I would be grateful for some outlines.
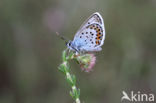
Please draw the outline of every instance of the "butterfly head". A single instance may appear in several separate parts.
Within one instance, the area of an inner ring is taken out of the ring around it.
[[[76,47],[73,43],[73,41],[69,40],[66,44],[69,49],[76,52],[78,52],[80,51],[76,48],[74,47]]]
[[[67,47],[71,50],[75,50],[74,49],[72,45],[72,41],[70,40],[66,43]]]
[[[72,43],[72,41],[70,40],[67,42],[66,43],[67,47],[70,48]]]

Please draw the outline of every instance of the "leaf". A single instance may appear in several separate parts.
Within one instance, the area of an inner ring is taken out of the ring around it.
[[[76,79],[75,75],[73,75],[71,76],[73,83],[74,86],[76,83]]]
[[[63,64],[62,64],[58,67],[59,71],[60,71],[65,74],[66,73],[65,69],[65,65]]]
[[[73,86],[73,82],[71,78],[66,77],[66,79],[70,86]]]
[[[62,54],[62,57],[63,61],[66,61],[66,50],[64,50]]]

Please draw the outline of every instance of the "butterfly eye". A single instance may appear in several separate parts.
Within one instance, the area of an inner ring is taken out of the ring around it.
[[[66,42],[66,45],[69,47],[71,44],[70,40],[69,42]]]
[[[69,46],[71,46],[71,42],[70,41],[66,44]]]

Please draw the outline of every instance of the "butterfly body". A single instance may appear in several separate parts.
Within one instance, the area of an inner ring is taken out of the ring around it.
[[[101,51],[102,49],[101,47],[104,43],[105,35],[104,22],[101,15],[97,12],[93,14],[82,24],[82,25],[75,35],[74,39],[72,40],[74,41],[70,41],[67,43],[67,47],[71,50],[78,52],[92,52]]]

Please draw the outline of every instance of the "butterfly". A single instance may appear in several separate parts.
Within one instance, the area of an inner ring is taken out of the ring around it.
[[[105,37],[105,33],[104,22],[102,16],[101,17],[100,13],[96,12],[94,13],[82,24],[80,28],[75,35],[73,40],[68,41],[67,46],[69,49],[75,51],[79,53],[82,52],[94,52],[101,51],[102,49],[101,47],[104,43]]]

